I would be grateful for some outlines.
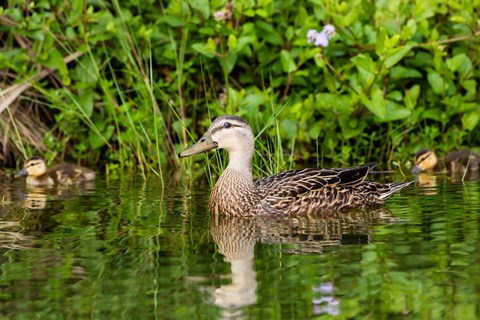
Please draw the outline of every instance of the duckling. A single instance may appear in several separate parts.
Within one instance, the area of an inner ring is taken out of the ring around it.
[[[64,163],[56,165],[49,169],[48,169],[44,158],[39,156],[33,156],[25,161],[23,169],[16,173],[15,177],[27,176],[26,180],[27,186],[41,186],[64,185],[68,185],[81,184],[85,182],[95,180],[95,172],[86,168],[72,164]]]
[[[469,172],[478,172],[480,167],[480,155],[469,150],[453,151],[443,158],[439,158],[433,150],[429,149],[423,149],[416,153],[414,157],[414,166],[412,169],[412,173],[428,172],[443,171],[447,171],[452,174],[455,174]]]
[[[254,149],[254,137],[250,125],[242,118],[232,115],[224,115],[214,120],[205,135],[196,143],[187,149],[179,153],[179,158],[186,157],[218,148],[227,150],[229,154],[229,164],[218,180],[210,196],[209,207],[211,212],[235,216],[246,216],[272,214],[302,214],[330,210],[339,210],[345,208],[363,207],[381,204],[393,193],[409,185],[412,182],[382,183],[366,181],[365,177],[376,164],[372,163],[355,167],[326,169],[314,168],[286,171],[253,181],[252,176],[252,160]]]

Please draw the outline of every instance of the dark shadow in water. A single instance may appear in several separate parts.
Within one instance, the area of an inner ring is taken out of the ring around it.
[[[386,208],[377,208],[368,210],[357,210],[325,213],[313,215],[303,215],[279,217],[272,216],[262,217],[239,217],[211,215],[210,220],[210,232],[220,252],[231,265],[231,284],[222,285],[213,292],[213,299],[215,304],[223,309],[223,318],[230,319],[239,319],[243,318],[242,308],[256,303],[257,299],[256,292],[257,284],[254,266],[254,247],[256,242],[271,244],[291,244],[287,252],[291,254],[312,254],[321,253],[326,246],[333,246],[357,244],[367,244],[370,240],[371,226],[390,222],[394,219]]]

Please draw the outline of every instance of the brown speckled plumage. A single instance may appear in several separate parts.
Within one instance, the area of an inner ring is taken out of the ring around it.
[[[250,181],[239,172],[234,170],[226,169],[217,182],[210,196],[209,211],[231,215],[242,216],[268,214],[298,214],[303,212],[308,213],[330,210],[337,210],[347,208],[359,208],[383,203],[386,198],[396,191],[411,183],[397,183],[383,184],[364,180],[373,164],[343,169],[317,169],[311,168],[300,170],[292,170],[273,175],[254,181]]]
[[[38,156],[34,156],[25,161],[23,169],[16,174],[16,177],[24,176],[27,175],[26,183],[30,186],[40,186],[63,185],[70,185],[81,184],[95,179],[95,172],[89,169],[79,166],[67,163],[58,164],[50,168],[46,167],[45,158]]]
[[[480,169],[480,155],[469,150],[452,151],[444,157],[438,158],[435,152],[430,149],[424,149],[417,152],[414,157],[414,168],[411,170],[415,173],[422,172],[436,172],[447,171],[452,174],[477,173]]]
[[[253,181],[251,171],[251,163],[253,152],[254,139],[250,126],[241,118],[229,115],[218,118],[214,121],[205,135],[195,144],[178,155],[184,157],[217,148],[223,148],[229,152],[230,161],[228,166],[218,180],[210,196],[209,207],[211,212],[229,215],[240,216],[275,214],[292,214],[307,213],[356,207],[362,207],[381,204],[393,193],[410,184],[410,182],[382,184],[376,182],[364,181],[366,176],[375,163],[349,168],[338,168],[326,169],[314,168],[286,171]]]

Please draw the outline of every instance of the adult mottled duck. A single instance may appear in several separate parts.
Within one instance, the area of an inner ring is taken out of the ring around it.
[[[186,157],[218,148],[227,150],[229,154],[229,164],[218,180],[210,196],[209,209],[215,213],[244,216],[253,215],[276,214],[296,214],[361,207],[383,204],[385,200],[396,191],[408,186],[411,182],[390,183],[384,184],[365,180],[366,175],[377,164],[373,163],[349,168],[309,168],[282,172],[253,181],[252,176],[252,160],[254,149],[254,137],[250,125],[240,117],[231,115],[224,115],[214,120],[209,129],[198,142],[187,149],[179,153],[179,157]]]

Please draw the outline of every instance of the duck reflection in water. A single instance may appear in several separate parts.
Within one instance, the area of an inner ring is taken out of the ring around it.
[[[283,251],[289,254],[317,254],[323,252],[324,247],[354,244],[369,244],[371,228],[375,225],[390,223],[394,219],[386,208],[377,208],[369,210],[356,210],[326,213],[313,215],[253,217],[225,216],[210,214],[210,233],[220,252],[231,266],[231,283],[222,285],[212,292],[213,303],[224,310],[224,318],[243,319],[242,308],[257,303],[257,275],[254,268],[254,247],[257,242],[265,244],[288,244],[288,249]],[[312,301],[312,307],[318,309],[318,300]]]

